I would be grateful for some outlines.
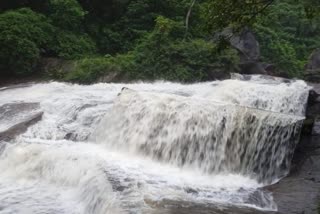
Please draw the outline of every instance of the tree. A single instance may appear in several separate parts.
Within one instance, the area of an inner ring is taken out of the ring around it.
[[[79,3],[75,0],[50,0],[49,7],[49,13],[48,17],[52,20],[54,25],[62,29],[70,31],[80,31],[82,22],[84,21],[84,16],[85,16],[87,12],[83,10],[83,9]]]
[[[0,69],[2,73],[10,74],[27,74],[32,72],[41,52],[45,53],[48,48],[47,45],[50,41],[53,30],[53,26],[49,24],[48,20],[43,15],[36,13],[29,9],[24,8],[18,10],[6,12],[0,15]]]
[[[219,31],[224,28],[229,27],[240,30],[245,26],[249,26],[255,23],[260,15],[262,15],[274,4],[282,2],[278,0],[240,0],[242,1],[234,0],[227,0],[223,1],[217,0],[208,0],[203,3],[204,17],[208,31]],[[310,19],[317,15],[320,15],[320,1],[316,0],[294,0],[296,3],[303,4],[306,14]]]

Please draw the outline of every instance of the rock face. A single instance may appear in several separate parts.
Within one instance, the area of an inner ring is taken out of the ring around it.
[[[260,45],[252,31],[248,29],[246,29],[238,35],[234,36],[231,37],[230,42],[233,47],[237,49],[240,53],[241,61],[258,61],[260,58]]]
[[[308,63],[305,67],[306,68],[305,77],[306,80],[312,82],[320,82],[320,49],[316,49],[311,55]]]
[[[320,49],[315,50],[313,53],[312,53],[310,57],[309,62],[306,66],[306,69],[311,70],[316,70],[320,69]]]
[[[27,130],[28,127],[41,120],[43,112],[40,109],[39,103],[10,103],[12,104],[7,104],[0,106],[0,119],[1,123],[0,130],[0,141],[7,141],[22,133]]]
[[[313,88],[310,92],[307,109],[306,117],[306,126],[304,130],[305,133],[303,134],[307,134],[315,136],[320,136],[320,84],[308,84]]]
[[[267,73],[264,67],[259,61],[261,56],[260,51],[260,46],[254,34],[251,30],[247,29],[246,29],[237,35],[233,35],[231,31],[232,30],[226,30],[224,34],[227,35],[232,35],[229,41],[232,46],[237,50],[238,50],[240,58],[240,66],[239,64],[241,74],[265,74]]]

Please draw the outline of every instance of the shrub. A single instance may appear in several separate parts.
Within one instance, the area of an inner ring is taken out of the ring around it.
[[[105,57],[87,58],[77,61],[74,70],[69,73],[65,78],[65,80],[79,83],[83,84],[87,84],[92,83],[98,80],[103,74],[107,74],[113,72],[120,74],[126,73],[132,66],[133,60],[131,54],[125,55],[119,55],[115,57],[107,56]]]
[[[96,52],[96,48],[94,41],[91,38],[84,34],[83,35],[79,35],[68,31],[65,31],[57,30],[56,34],[53,40],[54,42],[51,47],[52,51],[59,57],[66,59],[77,59],[86,55],[90,55]]]
[[[131,72],[132,78],[143,79],[161,79],[177,81],[185,81],[183,82],[206,80],[208,77],[208,72],[215,69],[230,71],[234,68],[237,63],[237,57],[235,51],[226,50],[226,51],[220,53],[214,43],[200,39],[187,40],[179,39],[175,39],[177,34],[180,34],[181,30],[179,23],[174,22],[163,17],[159,17],[154,31],[147,36],[136,48],[134,52],[136,67]]]
[[[84,19],[84,17],[86,13],[78,2],[79,1],[73,0],[50,0],[49,7],[49,17],[52,21],[55,26],[59,26],[59,28],[75,31],[79,31],[80,30],[80,26]]]
[[[1,34],[0,39],[0,72],[5,75],[27,75],[33,72],[33,69],[36,64],[39,57],[39,49],[36,44],[29,40],[22,38],[14,36],[9,38],[5,38]]]
[[[26,8],[17,10],[4,12],[0,16],[0,68],[2,73],[10,74],[25,75],[33,72],[33,67],[39,58],[41,52],[45,52],[47,49],[47,44],[53,31],[53,27],[49,23],[45,17]]]

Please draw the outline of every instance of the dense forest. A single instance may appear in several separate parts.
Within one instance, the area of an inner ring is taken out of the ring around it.
[[[0,4],[0,76],[13,76],[18,78],[36,74],[56,79],[81,83],[89,83],[94,82],[100,77],[109,73],[121,74],[122,78],[128,80],[146,80],[161,79],[175,81],[200,81],[207,80],[216,73],[237,71],[241,60],[238,53],[230,44],[229,34],[222,33],[231,29],[233,35],[240,34],[245,28],[253,32],[260,44],[261,56],[258,60],[272,64],[276,67],[275,74],[284,74],[290,77],[302,77],[305,64],[312,51],[320,47],[320,33],[319,2],[315,0],[255,0],[243,1],[229,0],[223,1],[211,0],[75,0],[2,0]],[[73,66],[67,73],[56,70],[39,74],[38,64],[45,58],[57,58],[65,60],[72,60]]]

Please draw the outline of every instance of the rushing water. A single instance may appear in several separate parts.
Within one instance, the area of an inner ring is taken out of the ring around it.
[[[266,210],[276,210],[271,194],[258,189],[280,179],[287,174],[304,115],[308,89],[307,85],[302,81],[283,83],[279,81],[267,81],[257,77],[249,81],[231,80],[185,85],[174,83],[161,82],[150,84],[143,83],[131,84],[98,84],[90,86],[83,86],[60,83],[37,84],[26,88],[11,89],[0,92],[0,104],[19,102],[39,102],[44,114],[42,120],[11,142],[1,142],[5,146],[0,157],[0,213],[39,214],[56,214],[155,213],[159,207],[194,204],[207,207],[234,205]],[[0,126],[6,126],[5,122],[0,120]]]

